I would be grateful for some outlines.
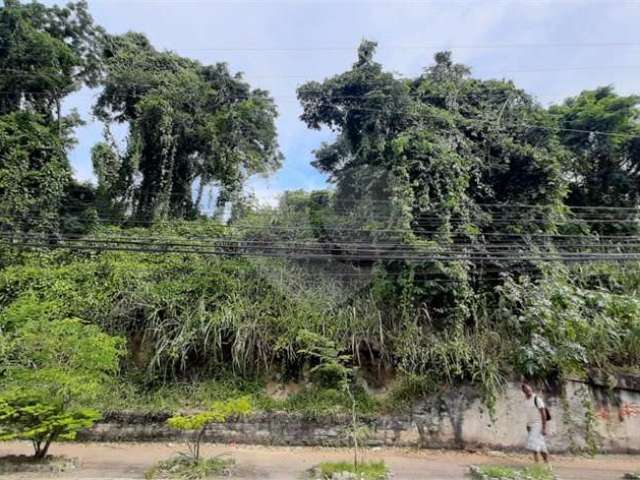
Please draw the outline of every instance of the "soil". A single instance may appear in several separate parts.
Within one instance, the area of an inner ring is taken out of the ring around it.
[[[81,465],[77,470],[55,474],[36,473],[3,475],[2,480],[131,480],[144,478],[144,472],[157,461],[168,458],[186,449],[178,443],[68,443],[53,445],[50,453],[78,459]],[[229,455],[236,461],[237,469],[230,478],[241,479],[258,479],[299,480],[304,472],[322,461],[350,460],[351,452],[346,449],[289,447],[271,447],[236,445],[207,445],[202,446],[202,456]],[[448,451],[395,449],[367,449],[363,456],[368,460],[384,459],[392,471],[394,480],[459,480],[464,479],[470,465],[495,464],[518,466],[528,465],[533,461],[524,455],[495,452],[475,453]],[[592,457],[552,456],[553,471],[563,480],[590,480],[621,479],[624,472],[640,471],[640,456],[612,455]],[[30,451],[30,443],[0,443],[0,456],[26,454]]]

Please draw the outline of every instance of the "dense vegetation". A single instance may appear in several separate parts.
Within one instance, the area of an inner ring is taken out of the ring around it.
[[[37,453],[54,438],[47,432],[11,431],[1,426],[31,401],[69,427],[55,432],[68,437],[98,416],[93,408],[208,406],[213,399],[249,392],[260,408],[350,410],[356,395],[360,409],[396,409],[423,393],[473,382],[489,402],[506,379],[521,376],[549,380],[590,372],[638,371],[640,364],[640,265],[611,262],[607,258],[635,260],[640,174],[639,98],[618,95],[610,86],[584,92],[547,110],[509,80],[479,80],[444,52],[416,79],[399,78],[374,61],[375,43],[363,41],[352,69],[321,82],[308,82],[297,90],[307,126],[335,130],[336,140],[317,149],[315,165],[335,183],[335,191],[287,192],[277,208],[260,207],[243,195],[243,184],[251,174],[271,172],[281,164],[275,129],[276,108],[267,91],[253,88],[224,64],[208,65],[157,49],[140,32],[111,36],[93,23],[84,1],[57,8],[8,0],[0,10],[2,89],[0,110],[0,378],[5,394],[0,401],[0,435],[34,439]],[[97,186],[76,183],[66,158],[79,117],[60,115],[63,98],[84,85],[101,89],[94,111],[105,124],[105,139],[92,149]],[[356,371],[353,388],[344,389],[328,376],[318,375],[316,350],[327,344]],[[286,400],[270,400],[263,387],[271,381],[304,385]],[[61,398],[48,398],[35,387],[18,395],[14,386],[31,378],[34,385],[45,378],[56,384]],[[203,189],[217,186],[220,215],[210,219],[200,211]],[[119,151],[109,131],[113,121],[130,127],[125,151]],[[394,385],[386,400],[370,400],[367,390]]]

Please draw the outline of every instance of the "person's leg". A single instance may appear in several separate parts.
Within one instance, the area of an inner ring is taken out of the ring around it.
[[[548,454],[547,452],[541,452],[542,460],[543,458],[544,463],[549,463]]]
[[[534,450],[533,454],[534,460],[537,464],[539,460],[538,459],[538,452],[535,452]]]

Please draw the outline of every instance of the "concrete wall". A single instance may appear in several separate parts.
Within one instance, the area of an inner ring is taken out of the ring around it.
[[[522,449],[526,446],[525,405],[518,383],[509,384],[498,398],[493,416],[471,388],[457,388],[420,402],[411,413],[362,419],[371,431],[370,437],[365,443],[371,446],[400,446],[426,448],[461,448]],[[544,394],[552,415],[548,440],[551,451],[586,450],[597,447],[600,452],[640,453],[640,386],[636,379],[618,379],[614,388],[598,384],[569,381],[553,394]],[[345,446],[348,417],[327,417],[311,419],[298,415],[282,413],[256,414],[244,420],[211,425],[206,434],[206,441],[282,445],[308,445]],[[121,441],[151,441],[180,440],[181,434],[167,427],[165,421],[168,415],[140,415],[120,412],[107,415],[104,421],[81,435],[84,440]]]

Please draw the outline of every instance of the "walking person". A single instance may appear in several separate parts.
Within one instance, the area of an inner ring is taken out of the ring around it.
[[[526,426],[528,434],[527,443],[527,449],[533,452],[535,462],[538,462],[538,455],[541,455],[544,462],[549,463],[548,452],[546,442],[548,413],[545,405],[543,399],[536,395],[531,386],[523,382],[521,387],[526,399]]]

